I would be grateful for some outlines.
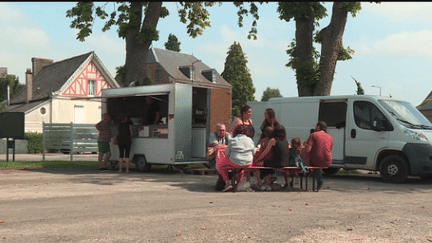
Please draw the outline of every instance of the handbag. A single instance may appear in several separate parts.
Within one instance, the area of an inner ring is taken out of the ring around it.
[[[115,135],[113,140],[113,144],[116,145],[118,144],[118,137],[119,136]]]

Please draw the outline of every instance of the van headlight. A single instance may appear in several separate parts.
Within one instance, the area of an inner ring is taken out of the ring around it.
[[[425,142],[428,142],[428,139],[426,137],[423,133],[416,132],[409,129],[405,129],[404,131],[404,135],[408,137],[409,138],[414,139]]]

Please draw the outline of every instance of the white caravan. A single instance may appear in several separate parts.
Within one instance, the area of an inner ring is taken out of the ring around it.
[[[288,140],[294,137],[300,137],[303,143],[313,131],[317,122],[322,120],[328,124],[327,132],[333,137],[332,164],[325,172],[329,174],[337,173],[341,168],[348,170],[353,169],[360,169],[374,171],[379,171],[381,176],[385,181],[393,183],[400,183],[405,181],[408,175],[419,176],[424,179],[432,177],[432,124],[409,102],[389,97],[362,95],[352,95],[350,96],[324,96],[304,97],[272,98],[265,102],[247,102],[252,109],[252,118],[254,122],[255,134],[254,141],[256,142],[261,134],[260,125],[264,118],[264,113],[267,108],[274,109],[278,122],[285,126]]]
[[[130,154],[131,161],[136,164],[137,169],[144,172],[150,170],[152,164],[164,164],[168,165],[179,166],[196,163],[208,163],[206,156],[206,137],[209,128],[207,124],[195,124],[193,117],[194,115],[193,110],[199,108],[203,110],[208,109],[208,103],[206,102],[208,95],[207,89],[199,89],[187,84],[170,83],[147,86],[116,88],[118,89],[106,89],[102,90],[102,113],[108,112],[116,122],[119,114],[123,113],[129,116],[134,124],[132,128],[134,132]],[[146,114],[148,107],[144,99],[148,96],[151,97],[159,103],[161,116],[163,121],[162,124],[153,125],[149,123]],[[119,157],[119,148],[111,143],[112,161],[117,161]]]

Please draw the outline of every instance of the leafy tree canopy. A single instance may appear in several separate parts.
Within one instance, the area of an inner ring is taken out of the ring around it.
[[[279,89],[278,88],[274,89],[267,87],[267,88],[263,93],[261,100],[262,101],[267,101],[271,98],[275,98],[284,97],[281,94]]]
[[[221,75],[226,81],[232,85],[232,112],[234,116],[239,116],[239,110],[242,105],[246,104],[247,101],[256,101],[254,96],[255,90],[251,76],[251,75],[246,65],[247,63],[246,57],[239,43],[234,42],[234,44],[230,46],[224,67],[224,70]]]
[[[25,86],[21,84],[20,85],[18,77],[14,75],[9,74],[5,76],[7,77],[0,78],[0,102],[3,101],[7,100],[7,88],[9,85],[10,98],[15,97],[13,96]],[[0,112],[5,112],[6,110],[6,105],[2,103],[0,105]]]
[[[173,34],[169,34],[168,41],[164,44],[166,49],[169,50],[178,52],[182,51],[180,49],[180,45],[181,43],[179,42],[177,37]]]
[[[147,75],[145,67],[145,62],[149,48],[152,42],[159,39],[159,34],[157,30],[158,20],[169,15],[169,11],[164,7],[162,2],[110,2],[106,3],[92,2],[78,2],[76,6],[66,12],[67,17],[73,18],[70,27],[78,29],[77,40],[84,41],[86,37],[91,35],[94,22],[97,18],[105,21],[102,31],[110,30],[114,26],[118,27],[117,31],[119,37],[125,39],[126,45],[126,58],[123,73],[124,73],[122,82],[124,86],[128,86],[131,82],[136,81],[141,84],[145,84]],[[209,14],[206,8],[213,6],[216,2],[179,2],[178,15],[181,22],[187,25],[187,33],[194,38],[202,34],[205,27],[210,27]],[[112,3],[115,8],[110,8]]]

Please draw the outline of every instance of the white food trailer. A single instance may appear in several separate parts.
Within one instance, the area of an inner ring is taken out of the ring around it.
[[[209,109],[209,99],[210,89],[195,87],[190,84],[170,83],[156,85],[132,87],[127,87],[115,89],[106,89],[102,91],[102,113],[107,112],[110,114],[112,119],[116,122],[119,114],[124,113],[132,120],[134,133],[132,139],[132,143],[130,155],[131,162],[135,163],[138,170],[142,171],[146,171],[150,170],[152,164],[183,165],[194,163],[203,163],[207,164],[206,153],[207,137],[209,133]],[[146,110],[148,106],[144,98],[148,96],[152,97],[158,104],[160,108],[161,118],[161,122],[155,126],[146,121]],[[111,156],[110,160],[117,161],[119,156],[118,146],[111,144]]]

